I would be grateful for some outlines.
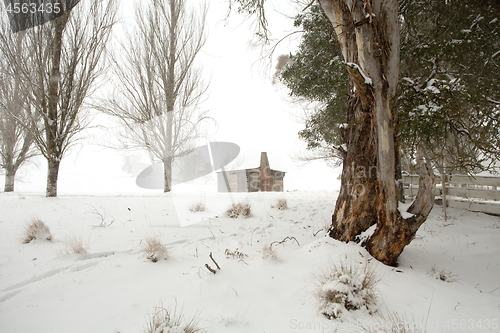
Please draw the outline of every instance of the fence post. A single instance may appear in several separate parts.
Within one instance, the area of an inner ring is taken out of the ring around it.
[[[446,175],[444,171],[445,169],[444,164],[441,169],[441,173],[442,191],[442,200],[444,216],[444,221],[447,222],[447,209],[446,190]]]

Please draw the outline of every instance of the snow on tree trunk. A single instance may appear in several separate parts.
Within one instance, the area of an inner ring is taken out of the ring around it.
[[[167,193],[171,191],[172,177],[172,159],[168,157],[163,163],[164,165],[164,193]]]
[[[399,71],[399,36],[398,1],[325,0],[320,0],[320,4],[335,28],[342,52],[349,71],[350,83],[355,89],[355,96],[351,96],[348,113],[356,113],[356,108],[369,114],[365,119],[371,123],[370,129],[358,123],[352,128],[359,133],[351,133],[351,138],[359,137],[361,141],[369,143],[363,148],[352,143],[348,149],[345,164],[342,178],[342,190],[338,199],[332,221],[331,235],[337,239],[347,241],[366,229],[376,221],[377,227],[374,233],[364,244],[370,253],[378,260],[389,265],[394,265],[403,248],[411,241],[418,228],[403,219],[398,209],[396,185],[396,156],[395,132],[397,112],[397,106],[395,98]],[[346,195],[344,191],[360,180],[356,172],[345,171],[352,166],[360,166],[368,170],[376,169],[377,176],[375,181],[365,180],[367,191],[362,195]],[[420,220],[428,215],[417,212]],[[362,212],[367,217],[359,219],[358,214]],[[367,209],[363,202],[373,203]],[[353,103],[351,99],[358,99],[360,103]],[[375,162],[367,167],[366,162]],[[361,212],[355,208],[364,208]]]
[[[176,69],[176,54],[178,43],[177,39],[178,35],[176,31],[178,28],[179,17],[182,4],[175,1],[169,1],[170,11],[169,40],[169,57],[167,61],[168,70],[167,81],[165,88],[167,111],[166,147],[164,154],[166,158],[164,162],[164,171],[165,175],[164,186],[164,193],[171,192],[172,176],[172,166],[174,150],[173,143],[173,130],[174,112],[176,95],[175,91]]]
[[[173,153],[174,153],[173,146],[173,120],[174,122],[173,115],[174,111],[173,110],[173,103],[168,107],[172,109],[167,112],[167,125],[166,146],[166,150],[164,153],[165,158],[164,163],[164,193],[170,192],[172,184],[172,175]]]
[[[59,85],[61,78],[60,70],[62,50],[62,37],[64,29],[68,19],[68,15],[66,14],[53,21],[54,27],[54,35],[52,49],[52,66],[49,78],[49,85],[48,108],[47,112],[44,116],[44,120],[46,141],[46,156],[48,164],[48,172],[46,192],[46,197],[57,197],[57,183],[61,154],[61,141],[59,137],[58,124]]]
[[[14,190],[15,175],[15,171],[14,171],[7,169],[6,172],[5,179],[4,192],[13,192]]]
[[[49,159],[48,162],[48,174],[47,178],[46,197],[57,197],[57,187],[58,177],[60,162],[61,161],[56,158],[54,159]]]

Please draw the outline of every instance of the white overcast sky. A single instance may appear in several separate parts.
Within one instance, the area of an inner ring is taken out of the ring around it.
[[[305,144],[298,138],[297,132],[304,127],[301,120],[302,110],[290,102],[285,87],[271,84],[271,78],[275,64],[268,59],[259,60],[263,55],[260,48],[250,46],[253,33],[251,23],[235,12],[226,20],[228,5],[226,0],[212,0],[209,7],[208,20],[208,38],[199,60],[210,86],[207,101],[201,107],[210,109],[210,115],[218,122],[218,129],[210,136],[218,141],[228,141],[238,144],[241,148],[240,157],[230,166],[236,169],[259,166],[261,152],[267,151],[271,168],[287,172],[285,179],[285,190],[339,190],[338,170],[333,170],[323,162],[304,163],[295,161],[294,157],[304,151]],[[136,187],[134,178],[122,170],[124,156],[138,154],[121,152],[100,146],[104,139],[98,130],[91,130],[91,137],[84,140],[66,156],[61,164],[59,184],[59,193],[139,193],[146,191]],[[42,157],[18,171],[16,191],[45,192],[47,163]],[[288,0],[269,1],[267,13],[273,37],[279,39],[293,30],[293,20],[282,14],[294,15]],[[283,41],[277,48],[271,60],[275,61],[278,55],[294,51],[298,41]],[[122,0],[121,15],[130,16],[134,1]],[[215,176],[208,176],[204,182],[215,190]],[[120,33],[121,26],[117,26],[116,33]],[[0,183],[3,189],[3,176]]]

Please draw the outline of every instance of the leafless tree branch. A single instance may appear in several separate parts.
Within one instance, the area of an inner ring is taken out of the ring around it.
[[[123,148],[148,150],[154,158],[163,162],[165,171],[164,192],[169,192],[171,188],[171,169],[174,159],[185,154],[194,148],[195,141],[203,136],[201,125],[209,118],[206,111],[200,111],[199,106],[208,89],[208,85],[202,78],[201,70],[196,64],[196,59],[206,40],[205,25],[207,6],[201,5],[198,9],[194,8],[189,9],[185,0],[154,0],[146,5],[141,4],[136,7],[136,28],[127,33],[126,41],[120,43],[119,53],[115,53],[112,58],[113,68],[117,78],[114,84],[116,88],[112,95],[97,106],[102,111],[117,118],[123,129],[120,139]]]

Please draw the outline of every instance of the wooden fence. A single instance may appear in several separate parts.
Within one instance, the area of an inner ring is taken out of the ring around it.
[[[488,176],[480,176],[470,177],[463,175],[450,175],[446,177],[445,194],[447,207],[456,208],[496,215],[500,216],[500,177]],[[405,175],[403,178],[405,197],[414,198],[418,191],[419,175]],[[442,192],[441,179],[438,175],[436,178],[436,189],[435,196],[442,196]],[[437,204],[442,204],[442,200],[436,200]]]

